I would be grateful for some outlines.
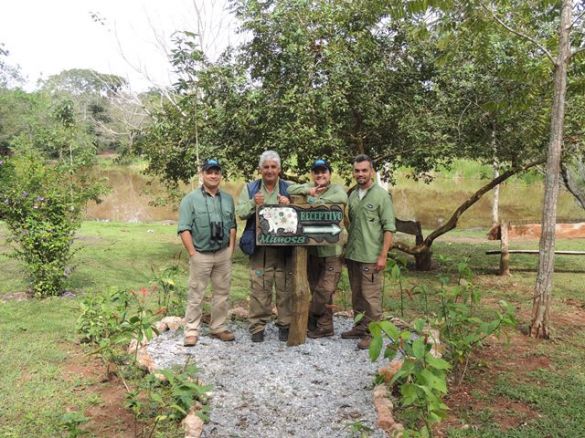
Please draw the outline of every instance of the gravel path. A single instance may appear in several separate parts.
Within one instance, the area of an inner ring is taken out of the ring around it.
[[[277,329],[270,324],[266,330],[265,343],[252,343],[245,324],[240,323],[230,326],[236,336],[235,342],[225,343],[207,336],[205,331],[196,346],[187,348],[182,345],[182,330],[163,333],[149,344],[148,350],[158,367],[163,368],[184,364],[188,357],[200,368],[200,378],[207,384],[213,385],[210,421],[204,428],[205,437],[353,437],[352,426],[360,424],[371,429],[370,437],[384,437],[383,432],[375,427],[376,417],[372,396],[373,378],[379,364],[370,362],[367,351],[356,350],[356,340],[343,340],[337,335],[331,338],[310,340],[298,347],[286,347],[286,343],[279,342]],[[335,317],[335,333],[351,328],[352,319]]]

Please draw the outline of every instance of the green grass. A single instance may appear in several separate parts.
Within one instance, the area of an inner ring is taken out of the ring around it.
[[[178,263],[181,268],[178,281],[186,286],[187,272],[187,258],[173,225],[86,222],[81,226],[75,246],[80,249],[74,259],[75,267],[67,287],[78,295],[74,299],[57,298],[0,304],[0,437],[57,436],[62,435],[61,416],[70,409],[82,411],[101,401],[90,391],[83,391],[92,382],[63,378],[64,364],[80,350],[75,332],[75,322],[79,313],[80,296],[90,293],[98,293],[112,286],[137,290],[150,284],[154,272]],[[469,412],[467,421],[474,427],[466,431],[450,429],[450,436],[491,436],[495,437],[578,436],[585,427],[585,410],[583,406],[585,381],[585,350],[583,328],[559,325],[556,329],[557,341],[540,343],[538,353],[550,358],[551,368],[531,374],[530,380],[516,381],[513,374],[503,372],[488,395],[478,390],[477,397],[503,397],[529,404],[540,415],[517,430],[500,431],[490,412]],[[503,298],[516,305],[520,312],[529,313],[538,257],[512,255],[512,278],[497,277],[498,256],[486,256],[484,250],[498,247],[498,242],[483,241],[485,230],[457,230],[438,240],[433,248],[435,258],[440,261],[438,270],[427,272],[404,271],[403,286],[405,292],[405,320],[412,319],[421,313],[423,296],[411,294],[413,287],[426,284],[431,291],[438,287],[438,275],[450,275],[455,282],[455,264],[467,257],[476,275],[474,281],[491,303]],[[568,309],[567,301],[584,304],[582,285],[585,279],[585,257],[560,257],[556,259],[557,272],[554,278],[553,322],[556,315],[565,315]],[[10,292],[26,290],[27,284],[20,262],[8,257],[9,248],[5,241],[6,229],[0,222],[0,299]],[[231,303],[245,302],[249,286],[246,258],[238,251],[235,256],[231,294]],[[396,281],[386,278],[384,304],[388,313],[397,314],[400,304],[400,292]],[[351,299],[345,270],[335,299],[339,308],[350,308]],[[583,249],[585,240],[558,240],[557,248]],[[515,247],[537,248],[538,242],[514,242]],[[431,309],[437,310],[438,302],[431,296]],[[496,311],[492,306],[484,309],[486,315]]]

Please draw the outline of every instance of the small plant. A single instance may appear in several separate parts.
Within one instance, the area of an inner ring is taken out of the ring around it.
[[[177,285],[177,277],[179,273],[179,265],[175,265],[166,268],[159,273],[153,271],[153,277],[154,289],[157,293],[157,301],[159,308],[159,313],[170,315],[182,315],[184,311],[186,295],[186,291],[185,288]]]
[[[425,331],[426,321],[419,319],[414,322],[414,331],[401,331],[389,321],[378,321],[370,323],[369,327],[372,335],[372,340],[369,351],[371,360],[376,360],[382,352],[384,336],[391,341],[386,346],[384,353],[384,358],[393,358],[399,353],[403,358],[403,365],[393,378],[389,385],[397,384],[401,396],[400,405],[403,409],[416,411],[415,417],[421,420],[424,424],[417,430],[405,431],[405,436],[430,436],[432,424],[442,420],[446,415],[448,408],[442,401],[442,397],[447,393],[447,372],[451,367],[448,362],[431,354],[432,345],[427,342],[428,336]]]
[[[441,332],[441,337],[448,347],[447,353],[455,366],[459,371],[459,381],[461,382],[465,374],[471,352],[482,344],[482,341],[492,334],[498,334],[504,328],[516,327],[515,308],[502,299],[499,303],[500,309],[493,319],[483,319],[478,311],[481,299],[481,294],[479,289],[472,284],[472,273],[466,260],[457,264],[458,279],[455,286],[449,287],[447,278],[441,278],[441,287],[438,293],[441,301],[440,314],[437,323]]]
[[[145,376],[139,383],[137,388],[127,394],[127,407],[134,413],[136,430],[139,422],[150,419],[151,423],[147,426],[149,431],[142,436],[151,437],[162,423],[166,421],[178,423],[188,414],[194,404],[198,403],[200,408],[198,414],[204,421],[208,420],[207,394],[212,387],[199,384],[194,377],[198,371],[195,365],[187,364],[178,371],[174,369],[161,370],[160,373],[166,378],[166,382],[161,381],[151,374]]]
[[[153,325],[157,316],[147,307],[146,298],[149,292],[145,287],[137,291],[120,290],[114,288],[109,290],[102,294],[91,295],[85,298],[81,304],[82,311],[77,323],[77,330],[82,336],[82,341],[90,343],[99,347],[93,352],[99,356],[106,366],[109,376],[111,365],[125,355],[120,353],[120,346],[129,343],[132,339],[136,339],[138,343],[152,339],[156,331]],[[133,362],[137,363],[138,348],[136,348]]]
[[[390,273],[391,279],[398,283],[399,288],[400,292],[400,311],[401,317],[404,317],[404,295],[405,291],[403,286],[403,282],[402,269],[406,269],[406,264],[403,260],[398,260],[390,259],[387,267],[385,271]]]
[[[367,426],[361,421],[358,420],[351,423],[347,426],[350,430],[353,437],[364,438],[365,438],[369,437],[371,432],[373,432],[373,429]]]
[[[61,426],[68,434],[67,436],[70,438],[75,438],[87,434],[87,432],[80,429],[80,426],[86,423],[89,419],[82,414],[82,413],[74,411],[75,412],[69,412],[64,414],[61,419]]]

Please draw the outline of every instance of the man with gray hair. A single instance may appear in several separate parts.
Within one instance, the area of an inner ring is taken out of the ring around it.
[[[273,204],[288,205],[290,200],[287,194],[288,183],[280,179],[281,163],[280,157],[277,152],[269,150],[262,153],[259,160],[260,179],[250,182],[242,189],[236,209],[237,215],[242,219],[247,220],[245,229],[240,241],[240,246],[244,252],[250,256],[250,272],[251,286],[249,312],[250,331],[253,342],[263,342],[265,326],[270,321],[272,314],[272,293],[274,287],[276,291],[277,325],[279,329],[279,340],[284,341],[288,340],[289,327],[292,316],[292,272],[290,247],[255,246],[256,212],[256,207],[265,204]]]

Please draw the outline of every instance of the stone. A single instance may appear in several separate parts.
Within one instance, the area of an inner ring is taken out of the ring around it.
[[[156,365],[154,361],[147,351],[147,347],[141,347],[138,349],[137,360],[138,366],[143,369],[148,371],[150,373],[154,373],[157,369]]]
[[[232,320],[240,320],[244,321],[248,319],[249,315],[248,310],[242,307],[234,307],[228,311],[228,317]]]
[[[380,375],[383,377],[385,383],[388,384],[390,383],[394,376],[401,368],[403,363],[403,359],[393,359],[389,364],[383,367],[379,368],[378,373]]]
[[[148,343],[148,341],[145,337],[140,344],[139,346],[137,340],[138,339],[133,338],[130,342],[127,351],[128,354],[133,354],[135,353],[137,348],[141,348],[139,349],[145,348]]]
[[[167,324],[167,323],[161,320],[159,321],[157,321],[154,325],[155,329],[159,332],[157,333],[162,333],[170,329]]]
[[[184,326],[184,319],[176,316],[169,316],[164,318],[159,322],[166,324],[169,330],[175,331]]]
[[[392,414],[393,405],[388,396],[387,388],[383,383],[375,387],[373,392],[374,404],[377,415],[377,425],[389,435],[391,436],[396,424]]]
[[[348,318],[353,320],[354,314],[352,310],[347,310],[349,311],[339,311],[334,313],[335,316],[343,317]]]
[[[200,438],[202,434],[203,430],[204,423],[202,419],[198,417],[193,409],[192,409],[187,416],[183,419],[182,423],[185,434],[185,438]]]

